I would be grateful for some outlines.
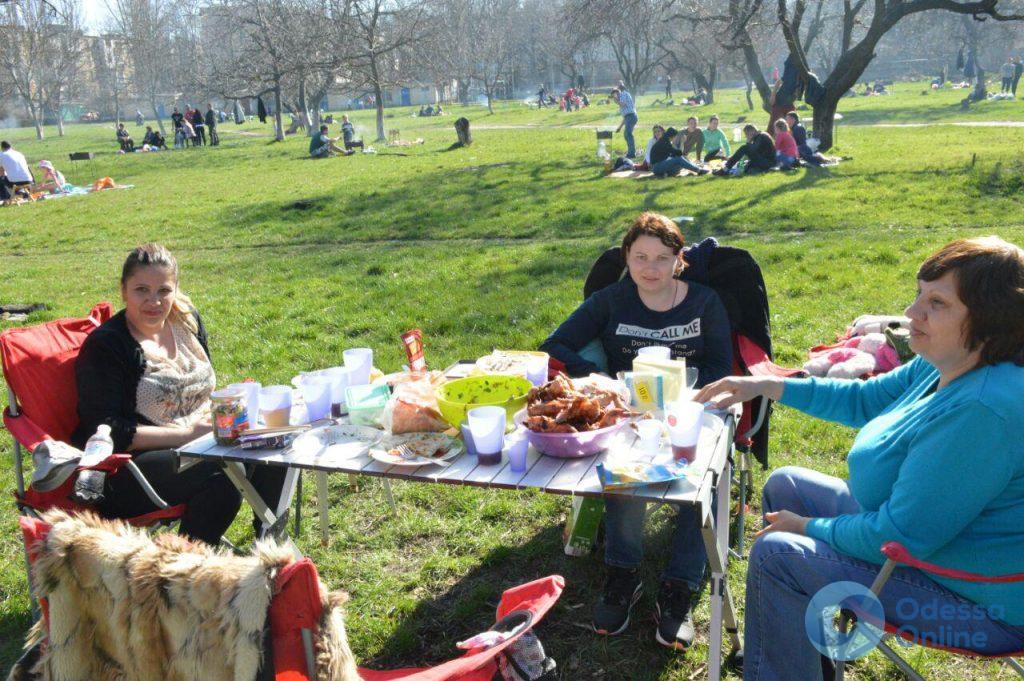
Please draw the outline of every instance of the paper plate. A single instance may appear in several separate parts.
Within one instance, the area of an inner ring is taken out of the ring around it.
[[[392,454],[390,450],[402,444],[409,444],[414,450],[421,449],[423,453],[440,449],[447,448],[444,454],[433,458],[443,461],[450,460],[464,451],[463,442],[442,433],[409,433],[405,434],[385,436],[369,449],[369,454],[373,459],[389,465],[407,467],[417,467],[430,464],[423,462],[406,460],[396,453]]]
[[[374,445],[379,442],[383,435],[380,430],[364,426],[354,425],[330,425],[313,429],[302,434],[292,443],[291,450],[297,456],[345,460],[353,459],[363,455]]]

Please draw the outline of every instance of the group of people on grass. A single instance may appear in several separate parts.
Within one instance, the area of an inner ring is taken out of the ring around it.
[[[431,105],[421,106],[417,116],[421,117],[440,116],[446,114],[442,106],[439,102],[436,107]]]
[[[71,186],[66,180],[63,174],[56,169],[49,160],[39,160],[38,167],[42,174],[42,179],[36,180],[24,155],[13,147],[9,141],[0,141],[0,203],[5,204],[16,200],[29,198],[33,195],[41,192],[55,194],[65,193],[71,190]]]
[[[1000,68],[1001,84],[1001,93],[1009,93],[1016,97],[1018,86],[1021,78],[1024,73],[1024,58],[1011,56],[1007,60]]]
[[[937,250],[918,268],[913,301],[906,309],[915,359],[886,374],[864,381],[811,378],[735,377],[729,315],[716,291],[683,271],[708,271],[711,250],[706,242],[687,248],[677,224],[661,214],[644,213],[628,228],[620,247],[628,269],[619,281],[590,295],[540,346],[575,376],[628,370],[641,347],[663,345],[698,371],[696,401],[718,408],[763,397],[814,416],[860,429],[848,455],[848,480],[790,466],[772,472],[763,489],[763,525],[750,552],[746,587],[744,678],[820,680],[830,662],[819,654],[805,633],[804,612],[818,589],[840,580],[870,585],[884,560],[880,546],[898,540],[917,556],[951,569],[992,575],[1024,571],[1024,443],[1018,433],[1024,410],[1024,249],[993,236],[955,241]],[[180,287],[178,266],[167,249],[153,243],[133,250],[123,264],[120,285],[124,309],[88,336],[75,365],[80,423],[71,440],[80,448],[100,424],[110,426],[116,451],[129,452],[160,495],[171,504],[188,504],[179,532],[195,540],[216,544],[241,507],[239,492],[219,467],[210,462],[178,470],[174,449],[211,430],[206,406],[217,382],[203,319]],[[979,584],[899,566],[879,596],[887,621],[925,635],[972,633],[976,651],[990,656],[1024,648],[1024,586],[1020,582]],[[593,608],[593,630],[608,636],[625,633],[643,590],[645,503],[623,495],[607,495],[605,555],[608,579]],[[654,638],[666,646],[685,650],[695,641],[691,609],[702,591],[707,559],[695,515],[680,511],[656,597]],[[155,510],[134,476],[119,473],[106,479],[100,511],[109,517],[129,517]],[[254,466],[249,479],[271,509],[280,496],[285,468]],[[972,618],[933,616],[927,612],[959,612],[974,606]]]
[[[176,106],[171,114],[174,136],[174,148],[179,149],[184,148],[190,144],[195,147],[208,145],[207,134],[209,135],[209,146],[218,146],[220,141],[217,128],[218,124],[218,117],[212,105],[208,102],[206,114],[201,113],[198,108],[186,107],[185,112],[181,113]],[[147,126],[147,131],[151,130]]]
[[[340,130],[341,134],[337,137],[329,137],[329,125],[323,124],[310,137],[309,155],[313,158],[323,158],[336,155],[350,155],[355,153],[354,147],[362,147],[362,142],[355,139],[355,128],[349,119],[348,115],[343,115]],[[343,146],[336,144],[341,139]]]

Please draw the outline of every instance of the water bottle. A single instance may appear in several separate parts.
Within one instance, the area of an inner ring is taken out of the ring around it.
[[[604,140],[599,141],[597,155],[599,160],[606,161],[610,159],[610,155],[607,150],[606,145]]]
[[[100,470],[83,470],[79,474],[74,486],[72,497],[76,502],[88,505],[94,505],[100,503],[104,497],[103,491],[107,472]],[[110,433],[110,425],[103,424],[98,427],[96,432],[88,441],[80,464],[85,466],[98,464],[112,454],[114,446]]]

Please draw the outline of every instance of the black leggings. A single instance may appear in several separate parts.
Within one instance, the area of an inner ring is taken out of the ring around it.
[[[216,545],[233,521],[241,505],[241,494],[216,462],[202,461],[178,472],[178,456],[171,450],[158,450],[134,455],[133,460],[159,495],[170,505],[186,504],[187,508],[181,519],[179,531],[184,536]],[[105,496],[98,509],[105,517],[130,518],[157,510],[132,474],[125,469],[106,479]],[[286,468],[257,466],[249,477],[253,485],[270,508],[275,510],[282,491]]]

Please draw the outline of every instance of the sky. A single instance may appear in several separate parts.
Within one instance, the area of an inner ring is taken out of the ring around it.
[[[99,32],[103,27],[104,20],[107,15],[106,6],[104,0],[80,0],[82,4],[83,23],[87,32],[92,33]]]

